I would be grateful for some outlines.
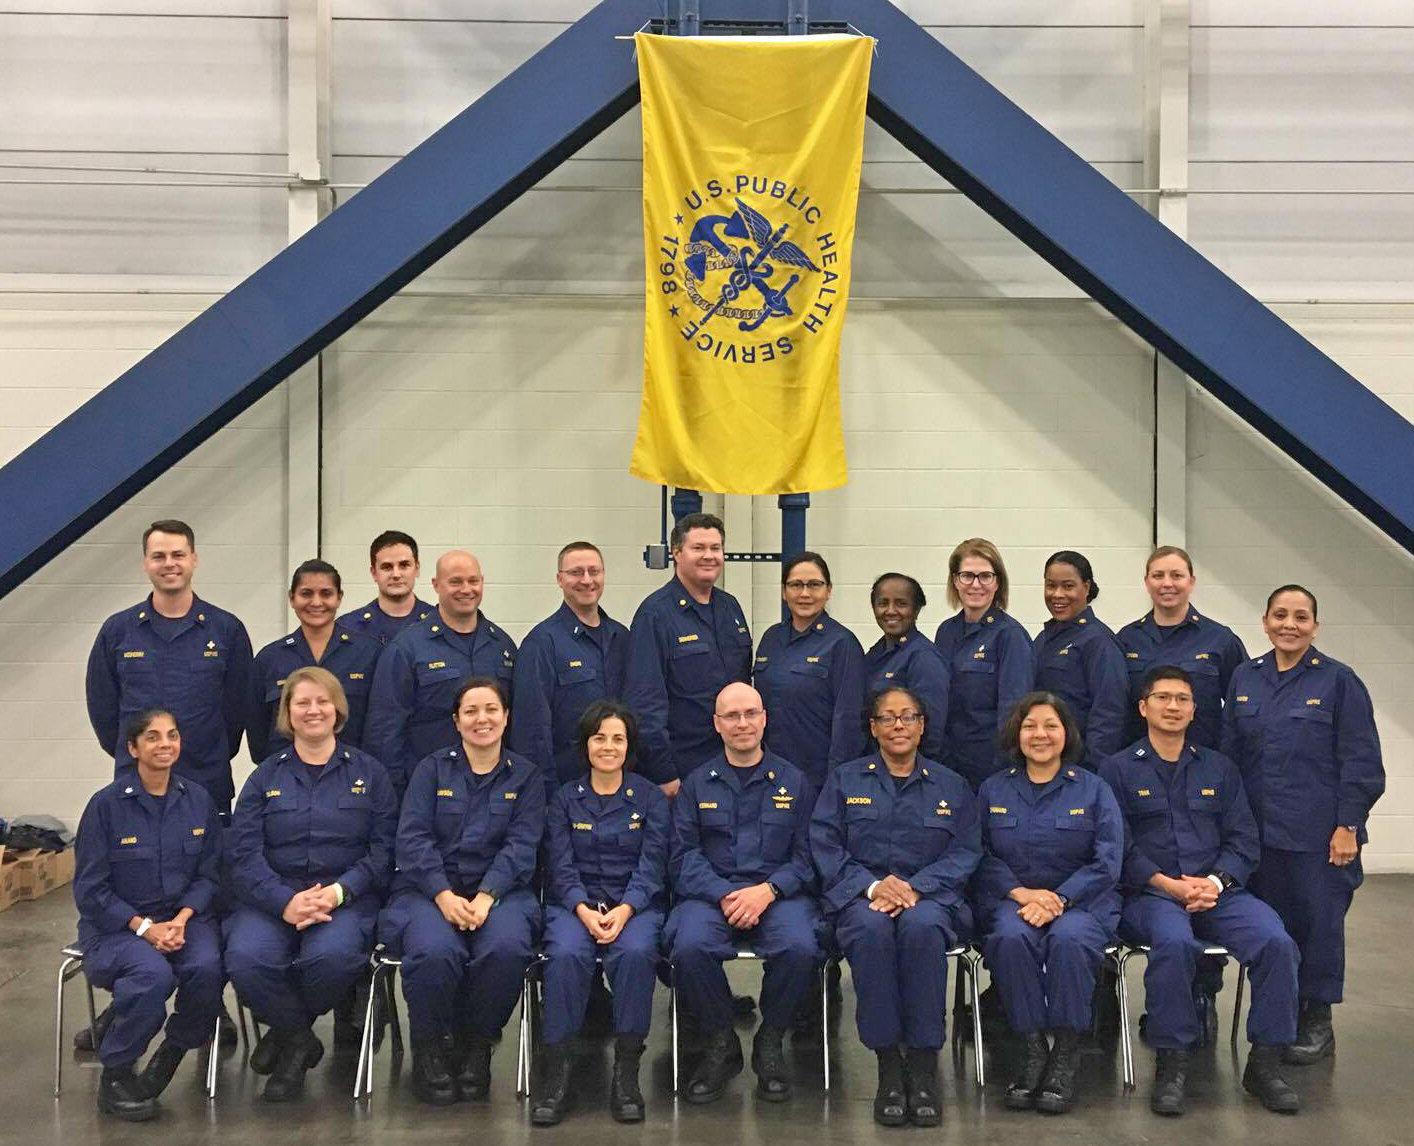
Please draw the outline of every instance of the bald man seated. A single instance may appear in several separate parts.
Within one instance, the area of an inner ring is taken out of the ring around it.
[[[741,1045],[732,1024],[732,999],[723,964],[747,948],[766,961],[761,996],[762,1021],[754,1040],[752,1058],[759,1098],[777,1103],[790,1098],[790,1081],[783,1059],[782,1038],[812,982],[821,954],[817,932],[820,922],[808,845],[808,828],[816,794],[800,768],[762,747],[767,718],[760,693],[745,683],[732,683],[717,695],[712,720],[723,749],[687,776],[673,804],[673,838],[669,874],[678,899],[664,930],[681,1004],[699,1022],[707,1049],[691,1075],[685,1096],[692,1103],[714,1102],[744,1065]]]
[[[490,676],[499,679],[510,696],[517,647],[510,637],[481,611],[485,581],[480,561],[469,552],[454,549],[439,557],[432,583],[438,607],[394,637],[379,660],[370,696],[364,737],[366,750],[381,760],[400,797],[416,764],[435,750],[456,745],[459,739],[452,721],[452,705],[460,682],[471,676]]]

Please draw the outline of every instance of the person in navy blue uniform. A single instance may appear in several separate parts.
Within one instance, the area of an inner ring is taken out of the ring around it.
[[[1044,567],[1044,600],[1051,617],[1033,642],[1037,688],[1055,693],[1064,699],[1085,745],[1087,761],[1093,766],[1130,742],[1124,738],[1129,718],[1129,683],[1126,662],[1113,631],[1095,616],[1091,603],[1100,595],[1089,560],[1075,551],[1060,551],[1048,558]]]
[[[235,791],[230,767],[247,725],[252,673],[252,648],[245,627],[235,616],[196,597],[191,587],[198,560],[192,527],[175,519],[154,522],[143,535],[144,568],[154,589],[146,600],[105,620],[89,656],[86,681],[88,715],[101,747],[115,759],[115,772],[128,766],[128,756],[121,736],[135,714],[158,705],[172,711],[183,729],[183,751],[177,763],[178,774],[200,783],[224,817]]]
[[[413,537],[401,531],[389,530],[378,535],[370,545],[370,573],[377,587],[377,596],[363,607],[349,611],[338,618],[339,623],[350,632],[369,636],[385,646],[406,628],[426,618],[435,607],[419,599],[414,591],[420,567],[418,545]]]
[[[510,734],[511,748],[539,765],[547,785],[547,801],[562,784],[582,776],[584,764],[578,729],[580,717],[592,702],[623,695],[630,632],[623,624],[610,617],[599,605],[606,585],[603,553],[590,541],[574,541],[563,547],[558,556],[557,582],[564,599],[558,611],[532,628],[520,645],[514,676],[515,703]]]
[[[979,793],[984,856],[973,881],[979,928],[985,934],[984,955],[1002,997],[1011,1029],[1023,1037],[1023,1068],[1004,1096],[1008,1109],[1064,1113],[1074,1105],[1079,1033],[1091,1027],[1092,999],[1105,948],[1115,942],[1120,910],[1119,882],[1124,842],[1124,822],[1111,790],[1097,775],[1078,766],[1087,751],[1070,707],[1058,694],[1041,690],[1025,696],[1011,714],[1000,740],[1015,764],[985,780]]]
[[[817,792],[830,769],[863,752],[864,652],[856,636],[825,611],[833,587],[829,567],[820,554],[806,551],[787,558],[782,565],[782,595],[791,616],[766,631],[757,650],[753,682],[772,718],[767,724],[766,748],[801,768]]]
[[[1189,602],[1196,583],[1192,561],[1187,552],[1173,545],[1156,548],[1147,561],[1144,585],[1154,606],[1147,615],[1122,627],[1117,636],[1129,676],[1129,708],[1124,740],[1128,743],[1145,734],[1145,722],[1137,715],[1142,681],[1155,665],[1176,665],[1193,676],[1196,710],[1188,736],[1190,742],[1201,747],[1217,747],[1220,742],[1223,700],[1234,670],[1248,658],[1242,640],[1228,627],[1199,614]]]
[[[313,665],[325,668],[338,679],[347,703],[347,716],[338,736],[344,745],[363,749],[367,703],[382,645],[373,637],[346,629],[335,617],[343,595],[340,573],[332,564],[315,558],[304,562],[293,573],[289,601],[301,625],[296,631],[265,646],[256,654],[253,672],[252,722],[246,734],[251,756],[257,764],[290,745],[290,738],[277,727],[285,678],[297,668]]]
[[[612,990],[615,1053],[609,1103],[612,1116],[619,1122],[642,1122],[645,1104],[639,1085],[639,1065],[649,1027],[666,903],[666,867],[670,830],[670,803],[657,786],[629,769],[637,742],[637,720],[631,710],[616,701],[593,701],[580,717],[578,741],[589,770],[558,788],[547,816],[543,1055],[542,1083],[530,1106],[532,1125],[554,1125],[561,1122],[572,1101],[570,1041],[583,1024],[598,959],[602,959]]]
[[[1242,1082],[1270,1110],[1291,1114],[1299,1109],[1300,1099],[1280,1074],[1282,1050],[1296,1035],[1298,950],[1273,909],[1246,889],[1260,856],[1259,836],[1236,764],[1214,749],[1192,743],[1187,734],[1194,718],[1196,688],[1189,673],[1175,666],[1156,666],[1141,683],[1141,709],[1148,735],[1103,762],[1100,773],[1114,792],[1126,822],[1121,938],[1150,947],[1145,976],[1148,1040],[1157,1050],[1156,1076],[1150,1104],[1155,1113],[1172,1116],[1183,1113],[1189,1053],[1200,1037],[1200,1021],[1191,986],[1205,944],[1222,945],[1249,968],[1253,995],[1246,1028],[1252,1044]]]
[[[545,823],[545,784],[536,766],[502,746],[509,712],[508,688],[499,677],[481,676],[466,679],[451,699],[450,714],[457,740],[456,746],[436,750],[418,764],[407,789],[398,828],[394,889],[379,924],[379,935],[401,962],[413,1049],[412,1089],[420,1100],[435,1105],[484,1100],[489,1096],[491,1048],[516,1005],[541,927],[541,909],[530,887]]]
[[[237,905],[224,924],[229,975],[240,997],[270,1029],[263,1055],[253,1056],[253,1065],[272,1065],[263,1098],[272,1102],[288,1101],[302,1093],[305,1071],[317,1063],[324,1050],[311,1028],[315,1020],[345,998],[367,964],[378,914],[390,878],[397,813],[396,795],[380,763],[339,736],[349,708],[338,678],[325,668],[309,665],[289,672],[280,697],[277,723],[290,745],[262,762],[244,784],[234,812],[227,849],[227,884]]]
[[[989,540],[974,538],[961,542],[950,555],[948,569],[948,600],[960,611],[940,625],[933,641],[950,670],[950,692],[945,737],[950,755],[947,763],[967,780],[975,791],[984,779],[1005,763],[997,750],[997,737],[1015,703],[1034,686],[1034,665],[1030,637],[1020,623],[1005,612],[1009,594],[1008,574],[999,552]]]
[[[96,1048],[103,1067],[97,1098],[98,1110],[131,1121],[145,1121],[157,1115],[156,1097],[164,1090],[187,1051],[208,1043],[222,1006],[223,974],[219,939],[212,910],[220,872],[221,830],[215,807],[202,787],[172,774],[182,748],[176,718],[166,709],[149,709],[133,716],[124,739],[130,766],[91,798],[77,828],[74,887],[84,971],[92,985],[113,992],[112,1018]],[[139,1077],[132,1068],[165,1022],[165,1038]],[[176,990],[173,1014],[167,1018],[166,999]]]
[[[438,597],[437,610],[396,637],[380,657],[370,698],[365,731],[366,749],[383,763],[400,795],[418,762],[438,749],[454,747],[458,733],[447,715],[463,681],[473,675],[489,675],[499,680],[509,702],[517,647],[507,634],[480,611],[485,582],[479,560],[463,551],[450,551],[438,559],[433,585]]]
[[[878,577],[871,588],[870,601],[875,619],[883,635],[866,653],[865,697],[872,696],[890,686],[905,687],[918,695],[926,707],[927,716],[920,751],[925,758],[943,763],[948,759],[945,736],[949,708],[950,676],[948,668],[934,644],[917,627],[918,617],[927,601],[922,585],[912,576],[891,572]]]
[[[669,539],[676,570],[673,579],[643,600],[631,623],[624,701],[639,714],[643,741],[639,770],[674,796],[682,780],[720,748],[713,727],[713,708],[718,692],[729,683],[750,681],[752,665],[752,639],[744,612],[735,598],[715,585],[724,567],[724,524],[712,514],[689,514],[678,520]]]
[[[822,955],[817,934],[820,916],[812,894],[814,883],[807,829],[816,794],[802,770],[762,746],[768,718],[759,693],[749,685],[734,682],[718,693],[713,717],[723,750],[686,777],[674,803],[670,875],[677,898],[665,931],[676,987],[684,1007],[697,1018],[707,1047],[690,1078],[685,1096],[690,1103],[708,1103],[721,1097],[729,1080],[744,1068],[740,1042],[732,1026],[733,1005],[724,965],[742,943],[766,961],[761,993],[762,1018],[753,1043],[752,1064],[759,1098],[777,1103],[789,1099],[791,1090],[781,1042],[813,980]]]
[[[1300,950],[1298,1034],[1284,1061],[1304,1066],[1334,1053],[1331,1005],[1343,1000],[1345,916],[1363,876],[1360,859],[1370,809],[1384,791],[1385,775],[1370,695],[1360,678],[1348,667],[1312,646],[1319,627],[1316,597],[1300,585],[1284,585],[1270,594],[1262,621],[1273,648],[1235,670],[1224,707],[1223,750],[1240,767],[1261,836],[1261,861],[1250,882],[1251,889],[1275,909]]]
[[[874,1120],[884,1125],[937,1126],[941,1119],[941,1096],[936,1077],[937,1053],[943,1042],[947,971],[946,951],[969,936],[973,925],[965,889],[982,855],[976,800],[967,783],[954,771],[918,754],[926,720],[923,699],[908,689],[892,686],[872,698],[869,721],[879,752],[842,765],[829,775],[809,825],[813,857],[820,879],[822,903],[850,966],[857,997],[856,1020],[861,1041],[877,1055],[879,1084],[874,1103]]]

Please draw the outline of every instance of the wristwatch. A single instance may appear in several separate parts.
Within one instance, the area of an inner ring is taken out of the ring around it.
[[[766,881],[766,885],[771,891],[776,899],[782,899],[783,895],[779,887],[770,880]]]
[[[1360,824],[1353,824],[1349,825],[1340,825],[1352,833],[1358,834],[1360,828]]]

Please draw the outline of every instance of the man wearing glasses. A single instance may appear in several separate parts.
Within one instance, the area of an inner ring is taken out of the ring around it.
[[[610,617],[599,606],[606,582],[603,554],[591,541],[574,541],[563,547],[558,556],[557,581],[564,601],[554,614],[533,627],[522,643],[514,672],[515,707],[512,714],[511,747],[541,767],[550,797],[559,785],[579,777],[587,766],[581,754],[576,724],[588,705],[597,700],[622,696],[629,636],[627,627]]]
[[[1192,993],[1194,975],[1205,945],[1221,945],[1249,968],[1253,995],[1247,1026],[1251,1048],[1242,1081],[1244,1088],[1274,1112],[1295,1113],[1301,1101],[1280,1074],[1281,1050],[1296,1037],[1298,951],[1273,909],[1244,889],[1260,855],[1259,835],[1235,764],[1216,750],[1193,744],[1188,735],[1195,708],[1193,678],[1183,669],[1164,665],[1150,670],[1141,684],[1138,706],[1148,735],[1103,762],[1100,773],[1114,791],[1126,822],[1125,856],[1120,885],[1125,897],[1119,933],[1128,942],[1151,946],[1145,974],[1149,1042],[1157,1049],[1156,1076],[1150,1104],[1155,1113],[1172,1116],[1183,1113],[1188,1059],[1201,1031]]]
[[[761,996],[762,1019],[753,1044],[752,1064],[758,1079],[757,1096],[779,1103],[791,1097],[789,1075],[783,1060],[782,1038],[811,985],[821,956],[817,938],[818,915],[807,833],[816,794],[800,769],[762,747],[767,720],[760,694],[749,685],[733,682],[716,695],[713,723],[723,749],[684,779],[673,807],[673,840],[669,872],[678,899],[664,931],[682,1006],[697,1017],[707,1048],[687,1084],[686,1101],[700,1105],[720,1098],[728,1081],[743,1069],[742,1047],[733,1026],[733,1003],[723,963],[736,957],[739,942],[766,961]]]

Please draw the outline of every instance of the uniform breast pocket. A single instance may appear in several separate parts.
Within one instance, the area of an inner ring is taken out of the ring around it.
[[[423,662],[418,668],[416,675],[417,682],[420,689],[435,689],[442,687],[454,685],[461,677],[460,669],[454,665],[449,665],[443,662],[436,662],[438,667],[432,668],[427,666],[427,662]]]
[[[370,668],[361,671],[357,670],[345,673],[341,677],[341,684],[349,700],[366,698],[370,690],[373,672]]]
[[[774,809],[763,812],[761,822],[763,852],[768,861],[783,858],[790,852],[797,821],[797,812]]]
[[[669,674],[674,687],[683,692],[700,692],[714,683],[714,667],[716,660],[711,654],[711,646],[700,641],[678,646],[670,651],[668,659]]]
[[[989,828],[993,831],[1000,831],[1015,830],[1019,819],[1015,816],[1009,815],[990,814],[988,820]]]
[[[995,701],[996,688],[995,681],[996,662],[980,660],[968,660],[956,665],[953,687],[970,705],[987,704]]]
[[[460,834],[462,824],[466,815],[468,806],[466,800],[443,798],[436,801],[433,818],[436,838],[443,843],[453,840]]]
[[[157,869],[158,849],[150,846],[127,846],[109,850],[108,854],[114,891],[121,897],[130,901],[140,901],[150,898],[160,887],[160,876]]]
[[[488,805],[488,834],[492,840],[499,841],[503,839],[507,833],[512,811],[514,807],[514,800],[505,799],[503,795],[493,795]]]
[[[871,803],[847,803],[844,812],[844,819],[847,823],[863,821],[871,821],[877,819],[879,815],[879,808]]]
[[[129,707],[155,702],[157,689],[157,678],[156,669],[149,656],[137,657],[126,657],[119,652],[117,663],[117,673],[124,704]]]
[[[204,840],[200,837],[189,837],[183,841],[183,851],[186,856],[196,856],[202,853],[204,845]]]
[[[600,674],[596,667],[589,665],[560,669],[557,674],[557,682],[560,688],[565,689],[593,685],[599,680]]]
[[[1163,795],[1138,794],[1129,797],[1127,811],[1129,815],[1138,818],[1152,817],[1167,814],[1169,810],[1168,801]]]
[[[372,815],[372,806],[367,796],[347,795],[339,798],[337,805],[340,819],[347,819],[358,825],[360,832],[366,827]]]
[[[266,690],[264,697],[265,703],[269,705],[278,704],[283,691],[283,683],[272,683]]]

